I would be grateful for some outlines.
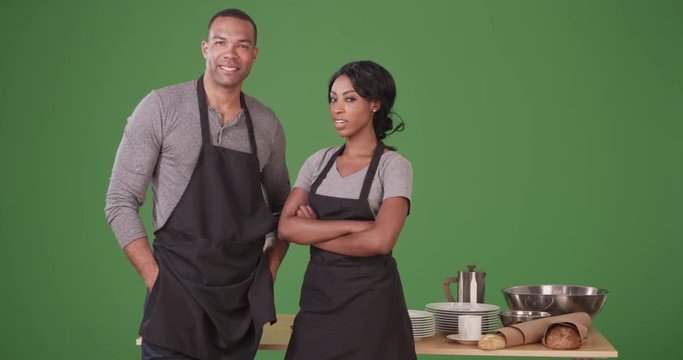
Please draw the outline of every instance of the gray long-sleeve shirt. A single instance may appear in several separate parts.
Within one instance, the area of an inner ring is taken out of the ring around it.
[[[105,213],[119,243],[122,248],[132,241],[146,235],[139,213],[144,200],[146,191],[151,182],[153,194],[153,226],[155,231],[163,226],[178,202],[188,184],[197,161],[202,141],[195,84],[191,81],[150,92],[138,105],[128,120],[115,160],[106,199]],[[262,183],[265,198],[272,212],[278,216],[290,190],[289,177],[285,161],[285,141],[283,128],[273,111],[254,98],[244,96],[253,122],[259,162],[263,174]],[[209,107],[209,119],[212,144],[243,152],[251,152],[245,119],[242,111],[235,119],[224,124],[218,111]]]

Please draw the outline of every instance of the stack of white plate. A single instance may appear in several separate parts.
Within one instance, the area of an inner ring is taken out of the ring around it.
[[[431,312],[419,310],[413,310],[409,309],[408,311],[412,326],[413,334],[415,339],[433,336],[436,332],[435,317]]]
[[[458,334],[458,315],[477,315],[482,317],[482,326],[481,333],[484,334],[492,333],[503,326],[499,315],[500,311],[500,307],[496,305],[475,303],[441,302],[443,303],[432,303],[426,305],[426,310],[435,315],[436,330],[446,334]]]

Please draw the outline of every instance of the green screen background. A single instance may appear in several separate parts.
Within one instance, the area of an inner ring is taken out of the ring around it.
[[[144,1],[0,1],[1,66],[0,159],[2,165],[0,212],[1,260],[0,359],[139,359],[135,344],[145,286],[116,243],[102,212],[113,159],[127,118],[139,100],[152,89],[196,78],[204,69],[199,43],[204,38],[208,19],[221,8],[242,7],[258,23],[260,55],[245,90],[273,108],[285,127],[288,143],[287,159],[292,182],[305,158],[321,147],[341,144],[327,115],[326,80],[340,65],[351,60],[372,59],[388,67],[399,86],[396,110],[406,121],[406,131],[387,140],[412,162],[415,176],[412,212],[395,250],[409,308],[422,309],[426,303],[443,301],[442,280],[471,264],[486,272],[486,302],[505,306],[500,288],[528,283],[563,283],[593,285],[611,290],[607,302],[594,322],[618,350],[622,359],[674,359],[679,351],[682,204],[683,2],[677,1]],[[292,246],[279,274],[276,291],[278,313],[295,313],[308,249]],[[283,352],[260,352],[257,359],[281,359]],[[149,225],[149,201],[142,210]]]

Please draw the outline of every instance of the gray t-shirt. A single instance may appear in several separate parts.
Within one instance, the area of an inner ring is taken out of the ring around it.
[[[410,201],[412,194],[412,167],[409,161],[395,151],[387,151],[381,156],[378,166],[370,191],[368,198],[369,205],[375,216],[378,212],[383,200],[392,197],[404,197]],[[342,178],[335,164],[330,169],[326,177],[319,186],[316,192],[319,195],[356,199],[360,197],[363,182],[367,173],[368,167]],[[340,147],[326,148],[318,151],[308,158],[300,170],[294,186],[310,192],[311,186],[332,156]]]
[[[139,213],[148,187],[151,183],[153,194],[153,226],[155,231],[163,226],[178,202],[188,184],[197,161],[202,141],[195,82],[190,81],[150,92],[138,105],[128,120],[115,160],[107,194],[105,212],[109,223],[121,247],[136,239],[146,235]],[[289,177],[285,161],[285,141],[283,128],[273,111],[254,98],[245,96],[254,127],[259,163],[263,174],[262,183],[265,198],[272,212],[278,216],[290,191]],[[211,140],[214,145],[247,153],[251,152],[246,124],[243,112],[224,125],[220,113],[212,107],[208,109]]]

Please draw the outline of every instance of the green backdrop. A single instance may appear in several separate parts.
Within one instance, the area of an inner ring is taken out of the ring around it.
[[[389,68],[398,84],[397,112],[406,120],[406,131],[389,139],[414,165],[413,209],[396,249],[409,308],[422,309],[426,303],[443,301],[442,280],[473,263],[486,273],[486,301],[505,307],[500,288],[529,283],[566,283],[598,286],[611,290],[607,302],[594,322],[619,351],[621,359],[674,359],[679,352],[682,205],[683,1],[176,1],[35,1],[1,0],[0,5],[1,55],[0,163],[2,167],[0,209],[1,256],[0,359],[136,359],[140,350],[133,345],[141,315],[144,285],[117,245],[102,212],[112,163],[127,118],[139,100],[152,89],[195,78],[204,70],[200,47],[209,17],[224,7],[241,7],[253,16],[259,27],[260,56],[245,89],[273,108],[282,120],[288,139],[287,159],[292,180],[306,157],[319,148],[340,143],[326,112],[326,80],[333,71],[350,60],[372,59]],[[275,284],[278,313],[295,313],[308,249],[292,246]],[[257,359],[281,359],[282,352],[260,352]],[[144,217],[149,225],[150,207],[144,204]]]

